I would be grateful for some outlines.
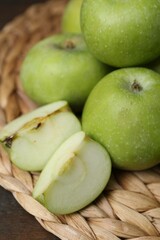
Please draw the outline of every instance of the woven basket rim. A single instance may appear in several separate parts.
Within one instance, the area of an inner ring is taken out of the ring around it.
[[[29,213],[34,216],[44,229],[63,240],[76,240],[78,239],[89,240],[93,239],[104,240],[132,239],[137,240],[160,240],[160,165],[148,170],[131,172],[114,170],[109,183],[99,198],[87,207],[78,212],[69,215],[57,216],[51,213],[43,206],[32,197],[32,191],[35,183],[38,177],[37,173],[23,171],[13,165],[4,149],[0,145],[0,185],[12,193],[17,202]],[[24,93],[19,78],[19,71],[25,55],[30,47],[42,38],[59,32],[61,19],[67,0],[52,0],[42,3],[35,4],[4,26],[0,33],[0,129],[8,122],[19,116],[35,109],[38,106],[30,100]]]

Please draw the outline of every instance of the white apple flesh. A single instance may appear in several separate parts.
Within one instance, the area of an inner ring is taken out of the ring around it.
[[[30,171],[39,171],[43,169],[45,165],[49,158],[56,149],[69,137],[73,134],[81,129],[80,122],[75,116],[69,109],[66,102],[58,102],[38,109],[26,115],[19,118],[4,128],[6,138],[5,137],[2,141],[3,144],[8,151],[12,162],[17,166],[22,169]],[[17,126],[21,127],[15,131]],[[10,134],[6,136],[7,131]],[[12,133],[12,125],[14,131]],[[3,132],[1,134],[3,137]]]
[[[99,194],[103,191],[110,177],[111,171],[111,161],[109,156],[105,149],[98,143],[88,138],[84,132],[78,132],[72,136],[60,146],[58,150],[54,153],[43,170],[35,186],[33,193],[33,197],[38,199],[43,193],[44,199],[44,205],[52,212],[56,214],[68,214],[79,210],[87,205],[97,198]]]
[[[0,132],[0,141],[2,141],[6,138],[13,135],[28,122],[34,119],[35,118],[43,117],[64,107],[67,106],[67,102],[65,101],[59,101],[46,105],[42,106],[39,108],[35,109],[35,110],[21,116],[22,117],[17,118],[6,125]]]

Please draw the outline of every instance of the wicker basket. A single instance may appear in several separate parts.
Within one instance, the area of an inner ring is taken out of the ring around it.
[[[160,165],[154,168],[146,171],[134,172],[114,171],[107,187],[98,199],[86,208],[76,213],[63,216],[56,216],[52,214],[39,203],[33,199],[31,195],[34,184],[39,174],[26,172],[19,169],[12,164],[3,149],[0,149],[0,185],[12,193],[16,200],[25,210],[34,216],[43,228],[64,240],[75,240],[79,239],[88,240],[94,239],[101,240],[116,240],[120,239],[149,240],[160,240]],[[5,124],[18,116],[34,109],[36,105],[26,97],[22,90],[19,79],[19,70],[25,54],[31,46],[39,40],[49,35],[59,32],[59,28],[62,14],[67,0],[53,0],[45,3],[35,5],[30,8],[23,14],[4,27],[0,33],[0,127],[3,127]]]

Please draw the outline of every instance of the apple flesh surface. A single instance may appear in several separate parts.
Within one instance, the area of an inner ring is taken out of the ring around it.
[[[38,109],[21,117],[18,118],[6,126],[4,130],[2,130],[1,137],[1,142],[9,154],[11,161],[18,167],[25,170],[32,171],[38,171],[43,169],[45,165],[49,158],[64,141],[73,134],[81,130],[81,126],[79,121],[71,111],[70,111],[66,102],[60,101],[62,102],[57,102]],[[20,127],[15,131],[14,126]],[[5,135],[8,131],[9,135]]]
[[[90,92],[97,82],[111,70],[109,67],[100,62],[91,55],[88,50],[81,34],[62,34],[58,35],[52,36],[41,41],[32,48],[27,55],[22,66],[21,73],[21,78],[23,87],[25,91],[31,99],[40,104],[45,104],[56,101],[62,100],[66,100],[73,109],[80,112]]]
[[[160,75],[154,71],[144,68],[124,68],[112,72],[102,79],[94,88],[88,98],[84,108],[82,119],[82,129],[91,137],[103,145],[108,151],[111,157],[114,167],[129,170],[141,170],[149,168],[159,163],[160,163]]]
[[[81,7],[83,0],[70,0],[67,5],[64,12],[62,19],[62,32],[67,33],[67,32],[74,33],[79,33],[81,32],[80,21],[80,13]]]
[[[73,135],[63,143],[51,158],[41,173],[33,191],[33,197],[39,199],[43,195],[43,202],[46,207],[52,212],[56,214],[68,214],[77,211],[86,206],[96,199],[103,190],[108,182],[111,172],[111,162],[110,157],[105,149],[98,143],[87,137],[84,132],[78,132]]]
[[[21,128],[29,122],[33,120],[34,119],[38,118],[42,118],[50,114],[59,110],[59,109],[67,107],[67,102],[65,101],[57,101],[59,102],[49,104],[47,105],[42,106],[32,111],[27,113],[27,114],[22,115],[19,117],[10,122],[6,125],[4,127],[0,132],[0,141],[2,142],[8,137],[13,135]]]
[[[81,28],[88,47],[93,55],[103,62],[112,66],[121,67],[138,66],[149,62],[157,58],[160,54],[160,0],[144,0],[134,1],[130,0],[126,1],[118,0],[114,1],[98,0],[100,1],[90,0],[84,0],[81,9]]]

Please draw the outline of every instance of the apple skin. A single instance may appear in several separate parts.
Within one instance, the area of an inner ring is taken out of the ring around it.
[[[150,0],[128,1],[121,1],[123,0],[114,1],[98,0],[100,1],[90,0],[84,0],[81,10],[81,29],[88,47],[93,55],[103,62],[112,66],[119,67],[125,67],[138,66],[149,62],[157,58],[160,54],[160,1],[156,0],[148,1]]]
[[[69,33],[67,34],[61,34],[52,36],[45,39],[36,44],[28,53],[22,65],[21,72],[20,76],[24,90],[29,97],[33,100],[39,104],[45,104],[60,100],[67,100],[72,109],[80,112],[89,94],[92,89],[101,78],[111,71],[111,68],[102,63],[93,57],[89,52],[83,38],[82,34],[73,34]]]
[[[88,98],[84,108],[82,119],[82,126],[84,131],[91,137],[103,145],[108,151],[111,157],[114,167],[129,170],[141,170],[149,168],[159,163],[160,163],[160,75],[152,70],[145,68],[122,68],[114,71],[106,76],[95,86]]]
[[[81,33],[80,18],[80,13],[81,7],[83,0],[70,0],[67,5],[64,12],[62,19],[61,28],[62,32],[67,33],[67,32],[74,33]]]

